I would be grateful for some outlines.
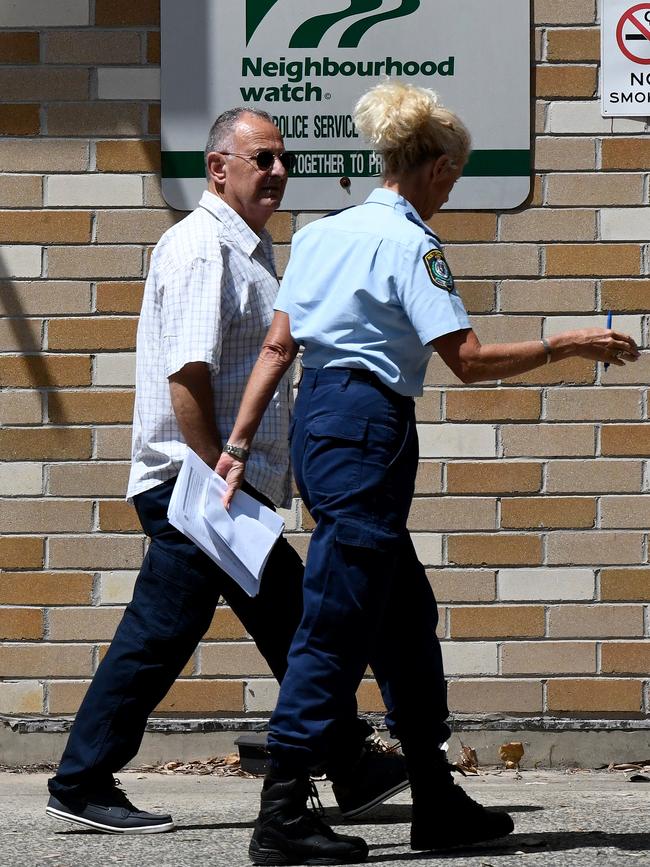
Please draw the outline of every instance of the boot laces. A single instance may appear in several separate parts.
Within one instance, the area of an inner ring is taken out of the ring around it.
[[[318,818],[324,816],[325,812],[324,808],[320,800],[317,788],[313,780],[309,779],[308,793],[311,806],[311,812]]]

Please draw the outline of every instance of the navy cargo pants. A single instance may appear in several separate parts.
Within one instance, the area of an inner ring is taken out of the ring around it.
[[[253,638],[276,678],[281,681],[286,671],[288,650],[301,616],[303,565],[299,557],[283,537],[278,541],[269,558],[257,597],[250,599],[238,585],[198,548],[167,521],[167,510],[175,478],[134,498],[140,522],[151,543],[135,584],[133,598],[127,607],[112,642],[93,679],[77,715],[56,775],[49,782],[50,792],[56,796],[79,795],[112,786],[112,776],[138,753],[148,716],[174,683],[210,624],[221,595]],[[356,717],[356,705],[341,734],[352,750],[358,750],[371,728]],[[269,506],[267,499],[249,487],[247,491]]]
[[[342,721],[355,711],[355,692],[370,661],[381,687],[386,705],[392,709],[391,731],[402,741],[407,755],[430,754],[433,744],[442,744],[448,738],[446,689],[439,642],[435,634],[438,618],[435,598],[406,528],[419,456],[413,400],[385,387],[369,371],[333,369],[305,369],[295,409],[292,445],[294,470],[302,498],[316,523],[305,567],[303,616],[289,653],[289,665],[270,726],[269,747],[273,768],[282,775],[298,775],[331,751]],[[350,758],[341,753],[342,763]]]

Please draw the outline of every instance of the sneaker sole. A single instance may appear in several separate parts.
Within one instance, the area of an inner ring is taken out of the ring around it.
[[[352,810],[341,811],[343,818],[350,819],[359,817],[392,797],[408,788],[410,784],[408,778],[392,788],[377,796],[372,800]]]
[[[145,826],[125,828],[117,828],[63,812],[47,806],[45,811],[47,815],[54,819],[77,825],[92,828],[106,833],[117,834],[143,834],[160,833],[170,831],[175,826],[173,822],[150,826]]]
[[[310,867],[345,864],[353,864],[360,863],[365,860],[367,856],[361,853],[350,860],[343,860],[336,858],[329,858],[293,859],[278,850],[271,850],[260,847],[256,845],[252,842],[249,846],[248,854],[251,860],[254,865],[268,865],[268,867],[292,867],[292,865],[310,865]]]
[[[476,839],[468,839],[453,841],[442,841],[435,843],[429,842],[425,845],[416,841],[411,841],[411,849],[417,851],[443,851],[470,847],[479,844],[505,838],[515,829],[510,830],[494,834],[477,837]]]

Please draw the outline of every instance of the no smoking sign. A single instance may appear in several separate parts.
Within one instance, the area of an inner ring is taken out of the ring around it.
[[[650,1],[634,4],[627,0],[604,0],[603,6],[601,42],[602,90],[602,116],[650,116]]]

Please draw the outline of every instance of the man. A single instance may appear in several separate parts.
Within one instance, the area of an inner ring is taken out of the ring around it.
[[[223,596],[248,631],[279,682],[287,669],[287,653],[302,612],[302,562],[284,538],[277,543],[266,567],[259,595],[253,599],[167,521],[167,507],[188,445],[208,464],[215,467],[224,444],[222,439],[233,426],[242,393],[272,317],[278,285],[274,267],[271,240],[264,226],[281,203],[291,163],[278,130],[267,113],[237,108],[222,114],[212,127],[206,148],[208,187],[195,211],[165,234],[153,252],[138,330],[136,395],[131,473],[128,491],[151,543],[135,584],[134,595],[79,710],[56,775],[49,782],[50,797],[46,811],[51,817],[113,833],[154,833],[172,829],[172,817],[138,810],[116,786],[112,775],[137,754],[149,715],[173,684],[211,622],[219,597]],[[332,748],[339,769],[329,768],[343,814],[357,815],[407,786],[402,759],[371,752],[364,745],[369,726],[353,718]],[[289,500],[288,430],[291,392],[289,380],[281,384],[263,421],[248,468],[249,493],[268,505],[285,505]]]

